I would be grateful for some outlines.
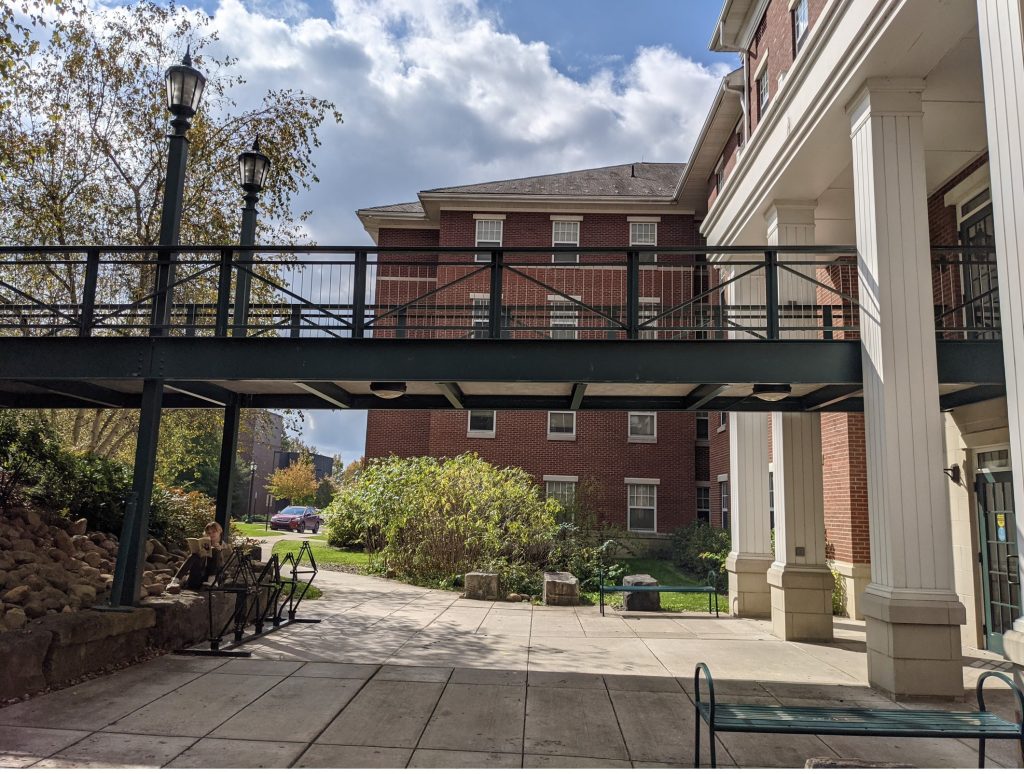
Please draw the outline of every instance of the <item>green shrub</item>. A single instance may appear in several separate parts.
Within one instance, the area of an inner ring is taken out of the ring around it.
[[[601,541],[597,533],[585,530],[570,524],[562,524],[549,552],[547,564],[549,570],[570,572],[579,580],[580,591],[597,591],[601,581],[603,564],[603,574],[605,582],[613,584],[618,583],[626,570],[625,566],[608,561],[607,554],[614,540]]]
[[[34,488],[34,501],[48,510],[72,520],[85,518],[91,530],[119,534],[123,520],[126,497],[131,490],[132,480],[131,467],[120,462],[92,455],[62,451],[43,474]]]
[[[678,529],[672,534],[673,560],[685,573],[703,581],[712,570],[717,575],[717,584],[720,590],[724,590],[727,585],[725,564],[731,545],[731,538],[729,532],[699,521],[695,521],[684,527]]]
[[[215,518],[215,504],[212,498],[200,492],[165,487],[158,484],[154,488],[150,518],[150,534],[164,541],[181,542],[187,537],[202,537],[205,525]]]
[[[388,574],[426,585],[451,585],[456,576],[504,561],[506,582],[518,585],[519,570],[510,569],[525,564],[540,568],[547,556],[555,530],[555,502],[542,500],[532,476],[517,468],[499,468],[484,461],[473,453],[449,459],[392,457],[367,466],[358,481],[340,491],[331,505],[326,527],[330,542],[349,540],[357,533],[367,548],[380,554],[373,566],[384,566]]]
[[[832,603],[832,611],[834,616],[847,616],[847,588],[843,577],[830,562],[830,567],[833,578]]]
[[[62,453],[50,426],[36,415],[12,410],[0,410],[0,510],[19,504],[26,500],[34,501],[38,493],[36,487],[44,473],[60,458]]]
[[[348,497],[351,493],[347,489],[339,491],[335,498],[322,512],[324,519],[324,533],[329,544],[338,548],[353,547],[362,547],[366,544],[367,536],[367,526],[361,499],[357,497]]]

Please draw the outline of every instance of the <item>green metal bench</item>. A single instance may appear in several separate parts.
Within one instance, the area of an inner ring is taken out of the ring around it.
[[[1017,699],[1019,716],[1024,717],[1024,694],[1005,674],[992,671],[985,672],[979,677],[976,689],[979,711],[918,710],[833,707],[790,707],[716,703],[712,678],[707,664],[697,663],[694,677],[695,728],[694,755],[694,768],[700,767],[701,719],[705,721],[709,727],[711,767],[716,767],[716,732],[808,734],[848,736],[979,739],[979,768],[985,768],[985,748],[987,739],[1017,740],[1024,755],[1024,723],[1005,720],[985,710],[983,686],[986,680],[994,677],[1008,684]],[[700,678],[703,672],[707,685],[707,701],[701,699]]]
[[[605,594],[619,592],[667,592],[690,593],[706,593],[708,597],[708,610],[709,614],[714,610],[715,618],[719,617],[718,602],[718,596],[715,573],[711,571],[704,585],[694,586],[644,586],[604,585],[603,567],[601,567],[599,594],[600,615],[605,616]]]

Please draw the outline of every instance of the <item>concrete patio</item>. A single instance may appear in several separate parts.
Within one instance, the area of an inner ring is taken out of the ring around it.
[[[423,589],[376,578],[325,572],[317,580],[326,598],[305,605],[305,614],[322,616],[321,625],[296,625],[262,639],[248,660],[168,656],[0,710],[0,767],[85,767],[646,767],[691,765],[693,738],[692,673],[697,660],[710,664],[720,700],[778,704],[834,703],[849,706],[897,706],[867,687],[862,624],[836,618],[837,642],[826,646],[777,641],[764,622],[695,614],[611,614],[602,619],[595,608],[553,608],[462,600],[457,594]],[[976,743],[955,741],[725,734],[719,737],[719,766],[802,767],[809,757],[857,758],[929,767],[976,767]],[[970,651],[964,658],[964,685],[972,688],[980,671],[1007,668],[991,654]],[[1015,742],[989,742],[989,767],[1019,766]],[[1010,691],[994,689],[990,706],[1005,717],[1014,716]]]

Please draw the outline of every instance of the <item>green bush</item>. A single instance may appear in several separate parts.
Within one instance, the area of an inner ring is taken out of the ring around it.
[[[678,529],[672,534],[673,560],[685,573],[703,581],[712,570],[716,574],[719,590],[724,590],[727,585],[725,564],[731,545],[731,538],[729,532],[699,521],[695,521],[686,526]]]
[[[206,525],[215,518],[215,504],[213,499],[198,491],[187,491],[179,488],[165,487],[158,484],[154,486],[150,517],[150,534],[164,541],[175,543],[181,542],[187,537],[201,537]]]
[[[0,410],[0,510],[19,504],[26,500],[34,501],[38,492],[36,488],[41,477],[61,456],[61,451],[50,426],[35,415],[11,410]]]
[[[542,568],[556,532],[554,501],[543,501],[531,476],[518,468],[498,468],[469,453],[449,459],[392,457],[367,466],[358,481],[340,491],[328,511],[326,530],[329,541],[343,544],[355,535],[371,550],[380,553],[373,566],[383,566],[390,575],[426,585],[452,585],[456,576],[501,563],[508,584],[528,583],[520,565]]]
[[[562,524],[551,547],[548,558],[548,569],[571,572],[578,580],[581,591],[597,591],[601,582],[603,564],[603,575],[606,584],[618,584],[626,570],[625,566],[608,560],[607,553],[614,540],[600,541],[601,536],[594,532],[582,529],[571,524]]]
[[[843,577],[830,562],[830,567],[833,578],[832,603],[832,611],[834,616],[847,616],[847,588]]]

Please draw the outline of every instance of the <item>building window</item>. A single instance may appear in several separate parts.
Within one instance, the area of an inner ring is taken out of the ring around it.
[[[765,65],[757,77],[755,84],[757,96],[758,114],[758,121],[762,119],[767,107],[770,98],[768,69]]]
[[[652,412],[630,412],[628,416],[628,441],[633,442],[643,442],[652,443],[656,441],[656,413]]]
[[[809,15],[808,0],[797,0],[796,4],[792,9],[793,45],[794,57],[800,50],[807,36],[809,25]]]
[[[719,423],[718,432],[721,432],[725,430],[727,426],[728,412],[719,412]]]
[[[638,333],[639,340],[655,340],[658,338],[657,321],[655,320],[661,312],[661,304],[659,298],[639,298],[638,320],[640,327]],[[650,323],[645,326],[644,323]]]
[[[630,246],[657,246],[657,222],[630,222]],[[652,252],[641,252],[639,260],[641,264],[648,264],[655,263],[657,259],[657,254]]]
[[[578,338],[578,329],[579,307],[561,296],[549,296],[550,313],[549,326],[549,335],[551,339],[569,340]]]
[[[657,485],[646,483],[629,483],[628,488],[628,516],[627,527],[628,531],[657,532],[656,515],[656,501]]]
[[[720,194],[722,190],[725,180],[724,170],[725,164],[724,156],[719,158],[715,168],[714,177],[716,194]]]
[[[489,334],[490,304],[488,295],[476,294],[471,297],[472,304],[471,315],[471,328],[470,337],[476,339],[488,338]]]
[[[570,508],[575,504],[576,484],[576,480],[570,480],[570,477],[545,477],[546,498],[557,500],[564,509]]]
[[[566,412],[548,412],[548,432],[547,436],[549,440],[575,440],[576,436],[576,414],[573,410]]]
[[[705,411],[698,411],[696,414],[696,440],[709,440],[709,412]]]
[[[720,492],[721,524],[723,530],[730,530],[730,494],[728,481],[719,482]]]
[[[467,437],[478,438],[494,438],[496,425],[496,412],[492,410],[472,410],[468,412],[468,424]]]
[[[696,488],[696,515],[699,522],[706,524],[710,524],[711,503],[710,502],[710,485],[704,484],[698,484]]]
[[[552,245],[556,247],[579,246],[579,229],[580,225],[578,221],[556,221],[552,221]],[[579,262],[579,253],[556,253],[552,255],[552,263],[575,264]]]
[[[476,219],[476,247],[497,248],[502,246],[503,230],[503,220],[497,219]],[[491,258],[490,253],[478,253],[475,257],[476,262],[490,262]]]
[[[774,486],[774,476],[773,471],[769,471],[768,476],[769,513],[770,517],[770,529],[775,529],[775,509]]]

